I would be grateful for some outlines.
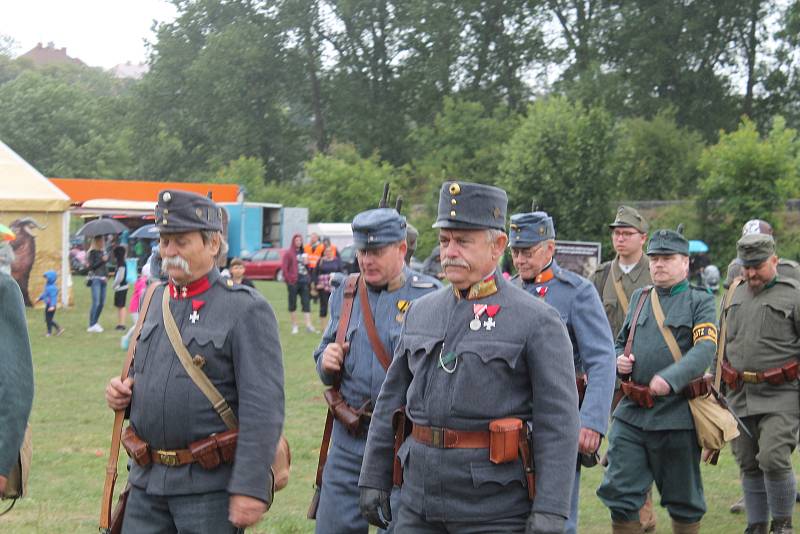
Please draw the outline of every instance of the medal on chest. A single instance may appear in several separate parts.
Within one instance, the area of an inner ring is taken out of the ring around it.
[[[192,312],[189,317],[190,323],[194,324],[198,322],[200,318],[199,312],[201,308],[205,305],[205,301],[198,300],[192,299],[191,303],[192,305]]]
[[[491,331],[496,325],[494,318],[500,310],[500,305],[473,304],[473,308],[474,318],[470,321],[469,326],[470,330],[477,331],[483,327],[486,331]],[[488,316],[487,320],[483,321],[481,318],[485,313]]]
[[[543,298],[545,297],[548,291],[548,287],[546,286],[538,286],[536,287],[535,288],[535,292],[538,297]]]

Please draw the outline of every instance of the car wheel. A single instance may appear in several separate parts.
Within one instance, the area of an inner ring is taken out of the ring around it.
[[[275,280],[279,282],[283,282],[284,280],[283,275],[281,270],[276,271]]]

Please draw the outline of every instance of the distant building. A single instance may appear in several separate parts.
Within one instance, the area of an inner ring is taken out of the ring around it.
[[[41,66],[59,64],[72,64],[84,66],[86,64],[79,59],[68,56],[65,48],[56,48],[53,42],[49,42],[45,48],[40,41],[34,48],[23,54],[19,57],[29,60],[36,66]]]
[[[125,63],[117,65],[109,70],[114,77],[122,79],[141,79],[149,70],[149,66],[145,63],[134,64],[129,61]]]

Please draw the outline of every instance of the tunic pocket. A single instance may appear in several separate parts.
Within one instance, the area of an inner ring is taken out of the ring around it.
[[[152,334],[158,329],[159,324],[156,320],[151,322],[145,322],[142,327],[138,341],[136,342],[136,346],[133,364],[134,374],[144,372],[148,356],[151,351],[150,348],[155,339]]]
[[[762,306],[762,326],[761,331],[764,337],[784,342],[795,339],[797,336],[794,329],[794,322],[791,318],[792,310],[790,307],[776,303],[764,303]]]
[[[218,330],[192,329],[183,334],[183,340],[194,364],[198,367],[213,381],[233,381],[233,376],[226,372],[224,368],[232,364],[230,354],[226,349],[227,331]],[[181,365],[180,372],[185,372]]]
[[[407,334],[401,339],[408,362],[409,369],[412,375],[407,394],[407,399],[413,399],[424,400],[430,369],[435,368],[438,361],[438,355],[439,345],[442,340],[439,336],[427,336],[409,335]]]
[[[514,461],[502,464],[482,463],[474,462],[470,464],[471,473],[474,487],[478,488],[483,485],[488,484],[495,484],[501,486],[506,486],[516,482],[523,486],[525,482],[524,471],[520,461]]]
[[[526,387],[522,383],[529,383],[528,373],[515,370],[524,344],[491,339],[468,341],[462,342],[458,348],[457,368],[453,374],[453,381],[451,387],[451,409],[453,413],[467,418],[488,419],[498,418],[508,416],[512,407],[520,403],[513,404],[512,392],[521,388],[530,392],[530,384]]]

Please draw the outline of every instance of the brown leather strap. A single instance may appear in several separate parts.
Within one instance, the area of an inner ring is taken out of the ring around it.
[[[531,456],[530,445],[527,436],[526,428],[524,428],[519,433],[519,451],[526,477],[529,500],[533,501],[535,497],[535,475],[534,468]]]
[[[385,347],[379,337],[369,303],[366,284],[362,276],[359,283],[359,295],[363,319],[366,330],[372,349],[385,371],[387,371],[391,363],[391,359],[388,354]]]
[[[721,367],[725,354],[725,350],[727,330],[727,313],[734,293],[736,289],[743,281],[743,277],[737,277],[731,284],[726,294],[723,302],[723,306],[720,318],[720,327],[716,355],[716,362],[714,366],[715,371],[714,380],[714,386],[719,392],[721,377]]]
[[[621,283],[617,278],[616,273],[614,273],[614,262],[612,262],[610,270],[613,285],[617,298],[621,305],[623,309],[624,314],[627,314],[629,307],[629,303]],[[622,274],[621,268],[617,264],[617,268],[620,272]]]
[[[349,275],[345,282],[342,308],[340,313],[335,342],[340,345],[344,344],[352,312],[352,307],[356,291],[357,283],[360,278],[359,273],[354,273]],[[330,407],[327,412],[325,425],[321,442],[318,463],[315,480],[315,486],[318,493],[322,483],[322,476],[326,462],[332,433],[334,416]],[[307,514],[308,519],[315,519],[318,502],[316,498],[312,503]],[[338,373],[334,381],[333,389],[339,390],[341,380],[341,373]]]
[[[153,463],[174,467],[193,463],[196,461],[189,449],[179,449],[177,450],[151,450],[150,453],[151,459]]]
[[[117,477],[117,466],[119,455],[122,430],[125,414],[125,410],[115,411],[115,417],[112,429],[112,435],[109,459],[107,464],[100,515],[100,529],[107,529],[111,523],[111,517],[114,485]],[[123,382],[128,376],[141,330],[154,293],[160,283],[156,282],[150,285],[146,291],[142,304],[140,312],[131,340],[121,374]]]
[[[490,431],[464,431],[449,429],[441,427],[431,427],[418,425],[414,424],[411,434],[417,441],[431,447],[440,448],[456,448],[477,449],[490,447]]]
[[[337,327],[337,332],[335,338],[335,344],[344,345],[352,313],[352,308],[355,295],[357,288],[358,282],[361,277],[359,273],[351,273],[345,281],[342,308],[340,312],[339,323]],[[338,390],[340,386],[341,378],[341,372],[335,376],[333,387]],[[342,366],[343,367],[347,352],[345,350]]]
[[[637,323],[644,304],[652,289],[652,286],[645,286],[642,290],[634,313],[631,321],[629,333],[624,350],[624,354],[626,357],[630,357]]]

